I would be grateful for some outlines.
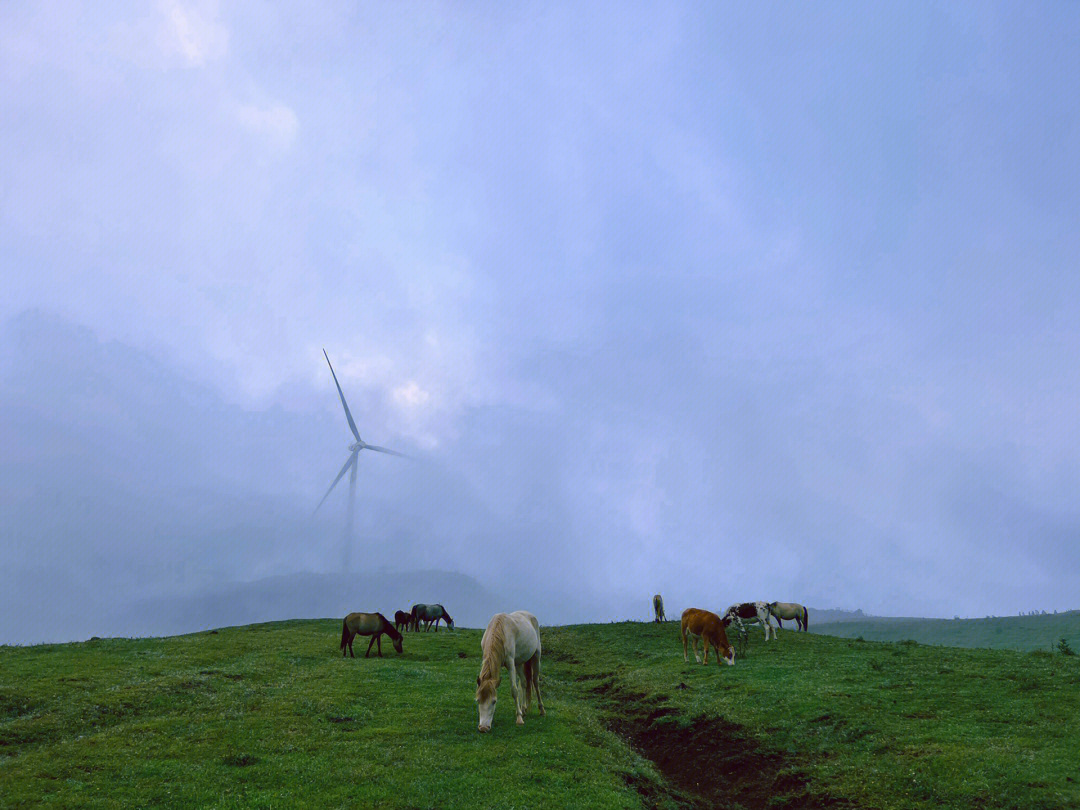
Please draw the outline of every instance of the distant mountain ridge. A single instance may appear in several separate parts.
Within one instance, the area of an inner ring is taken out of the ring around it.
[[[109,637],[136,637],[178,635],[220,627],[284,620],[341,617],[351,611],[380,612],[392,620],[394,610],[408,610],[416,602],[442,603],[459,627],[484,627],[493,613],[508,609],[507,601],[461,572],[424,571],[329,574],[306,572],[208,587],[190,594],[143,598],[123,605],[99,617],[84,617],[77,623],[32,628],[29,636],[3,640],[18,643],[51,643],[84,640],[92,636]]]

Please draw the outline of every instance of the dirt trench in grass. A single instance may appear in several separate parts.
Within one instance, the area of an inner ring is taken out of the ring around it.
[[[656,785],[632,781],[647,806],[656,806],[664,799],[694,808],[796,809],[855,808],[849,802],[815,792],[808,779],[791,756],[764,749],[745,728],[717,717],[700,717],[687,726],[676,722],[679,712],[668,704],[666,695],[649,695],[626,688],[610,678],[597,682],[591,690],[599,699],[608,727],[653,764],[673,790],[666,796],[658,795]],[[681,683],[676,688],[693,688]]]

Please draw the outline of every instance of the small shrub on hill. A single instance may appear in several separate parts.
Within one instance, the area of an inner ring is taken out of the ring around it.
[[[1069,656],[1074,656],[1075,654],[1065,637],[1063,637],[1057,642],[1056,648],[1062,655]]]

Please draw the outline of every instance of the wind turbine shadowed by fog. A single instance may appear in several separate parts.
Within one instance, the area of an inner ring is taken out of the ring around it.
[[[370,450],[407,458],[405,454],[386,448],[365,443],[360,436],[331,363],[324,348],[324,355],[330,368],[345,414],[350,430],[357,441],[349,447],[350,455],[314,511],[318,511],[336,485],[348,470],[350,474],[349,482],[350,488],[347,511],[347,520],[344,539],[344,557],[343,564],[344,570],[348,570],[349,557],[353,536],[353,526],[358,455],[361,450]]]

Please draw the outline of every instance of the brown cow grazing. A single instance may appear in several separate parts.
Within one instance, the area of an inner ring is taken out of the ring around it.
[[[687,649],[687,637],[689,636],[697,662],[707,664],[710,644],[715,648],[718,666],[722,658],[728,665],[735,665],[735,650],[727,638],[725,627],[729,623],[710,611],[688,607],[681,615],[681,635],[684,652],[684,662],[688,662]],[[705,656],[704,663],[698,653],[697,644],[699,637],[702,641]]]

